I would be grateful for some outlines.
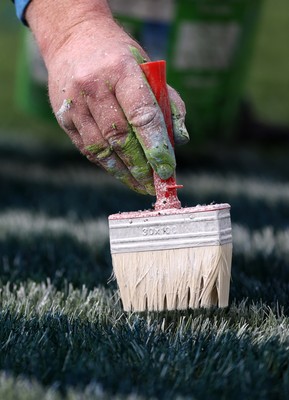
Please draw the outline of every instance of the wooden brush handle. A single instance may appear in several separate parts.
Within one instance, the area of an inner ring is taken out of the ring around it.
[[[170,104],[166,80],[166,62],[163,60],[141,64],[141,67],[154,94],[164,117],[169,138],[172,145],[174,148],[174,142],[173,129]],[[178,184],[177,186],[174,174],[173,176],[166,180],[161,179],[154,171],[154,184],[156,192],[156,197],[155,210],[161,210],[175,208],[181,208],[181,204],[177,196],[177,189],[183,186]]]

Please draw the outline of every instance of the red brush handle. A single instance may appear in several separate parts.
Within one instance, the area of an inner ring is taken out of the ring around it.
[[[173,129],[170,104],[166,81],[166,62],[163,60],[141,64],[141,67],[154,94],[162,112],[164,117],[169,138],[172,145],[174,148],[174,142]],[[157,199],[155,205],[155,209],[158,210],[174,208],[181,208],[181,204],[177,196],[177,189],[183,186],[176,184],[175,175],[166,180],[161,179],[154,171],[154,183],[156,191],[156,195]]]

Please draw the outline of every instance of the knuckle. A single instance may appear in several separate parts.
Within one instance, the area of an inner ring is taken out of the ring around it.
[[[122,134],[110,138],[109,141],[110,146],[114,151],[118,152],[123,151],[126,146],[126,135]]]
[[[133,126],[137,128],[148,127],[153,127],[158,125],[162,123],[161,117],[161,113],[160,113],[158,108],[154,105],[147,105],[145,106],[140,106],[136,107],[132,110],[131,111],[128,117],[129,121],[129,123]]]
[[[79,71],[75,73],[75,74],[72,81],[72,89],[75,94],[80,94],[84,96],[88,95],[89,96],[95,93],[96,89],[96,87],[98,84],[98,80],[95,75],[89,72],[83,71]]]
[[[89,131],[92,124],[93,123],[91,115],[89,114],[88,110],[82,110],[78,113],[75,113],[74,116],[74,121],[75,125],[79,128],[80,133],[84,133],[88,130]]]
[[[128,127],[120,127],[116,124],[112,123],[103,134],[103,136],[108,142],[112,147],[117,147],[122,143],[124,142],[126,137],[128,133]]]
[[[72,120],[67,118],[67,119],[62,116],[63,117],[57,117],[58,122],[60,126],[64,129],[66,133],[70,134],[75,132],[76,130],[75,126]]]
[[[96,80],[92,79],[90,80],[86,77],[87,78],[83,77],[84,78],[78,78],[74,81],[73,86],[74,93],[78,96],[81,101],[88,96],[90,96],[94,94],[96,90]]]
[[[106,159],[111,156],[111,155],[113,151],[111,147],[105,144],[99,143],[101,144],[93,144],[85,146],[83,151],[87,158],[92,159],[99,161],[105,160]]]
[[[79,87],[79,86],[84,87],[88,84],[86,83],[89,82],[92,80],[92,74],[82,69],[75,71],[72,83],[73,81],[74,86]]]
[[[71,125],[72,126],[63,127],[65,132],[66,132],[66,134],[71,138],[75,138],[73,137],[78,136],[78,133],[74,125],[73,126]]]

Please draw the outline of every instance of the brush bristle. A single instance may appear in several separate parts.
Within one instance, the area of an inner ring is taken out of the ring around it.
[[[153,251],[112,254],[114,273],[117,281],[124,310],[129,311],[158,311],[217,306],[225,308],[228,304],[231,272],[232,242],[221,245]]]

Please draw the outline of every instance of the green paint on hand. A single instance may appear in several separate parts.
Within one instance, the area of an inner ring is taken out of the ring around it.
[[[131,189],[141,194],[149,194],[154,195],[155,191],[153,183],[152,171],[144,155],[139,143],[135,137],[133,132],[129,129],[129,134],[123,139],[118,139],[113,141],[112,145],[105,148],[97,144],[88,145],[84,148],[91,153],[86,157],[91,161],[99,161],[101,165],[106,171]],[[110,157],[113,152],[113,147],[125,165],[120,169],[114,158]]]
[[[108,86],[109,91],[112,92],[113,91],[113,87],[112,83],[108,80],[106,80],[106,83],[105,81],[107,88]]]
[[[91,144],[93,145],[86,146],[85,149],[95,156],[97,160],[102,160],[107,158],[111,155],[113,151],[111,147],[102,148],[104,147],[96,144]]]
[[[115,139],[113,142],[113,146],[116,151],[126,165],[133,176],[141,185],[145,187],[148,193],[154,195],[155,191],[153,183],[153,177],[152,170],[146,159],[145,155],[139,142],[137,139],[131,126],[128,126],[128,134],[121,138]]]
[[[147,61],[147,59],[143,57],[138,49],[132,46],[129,47],[131,52],[135,59],[138,63],[139,64],[146,63]]]
[[[167,150],[162,152],[158,146],[154,148],[150,149],[148,149],[146,153],[147,157],[147,158],[153,169],[154,169],[161,179],[167,179],[172,176],[175,170],[176,166],[175,157],[174,158],[174,153],[172,154],[167,147],[167,146],[166,142],[163,147]]]
[[[93,145],[89,145],[85,147],[85,151],[86,150],[92,153],[93,154],[98,154],[101,150],[100,146],[96,144],[91,144]]]
[[[171,105],[172,119],[174,135],[175,144],[178,145],[182,145],[188,143],[190,139],[189,135],[184,122],[184,117],[182,117],[180,112],[178,108],[175,103],[171,100],[170,105]]]
[[[146,158],[151,167],[155,170],[162,179],[167,179],[173,175],[176,165],[176,163],[174,151],[170,143],[167,135],[165,126],[163,121],[164,136],[160,137],[159,132],[155,135],[153,131],[146,142],[138,132],[138,129],[131,125],[131,128],[135,134],[142,148]]]

